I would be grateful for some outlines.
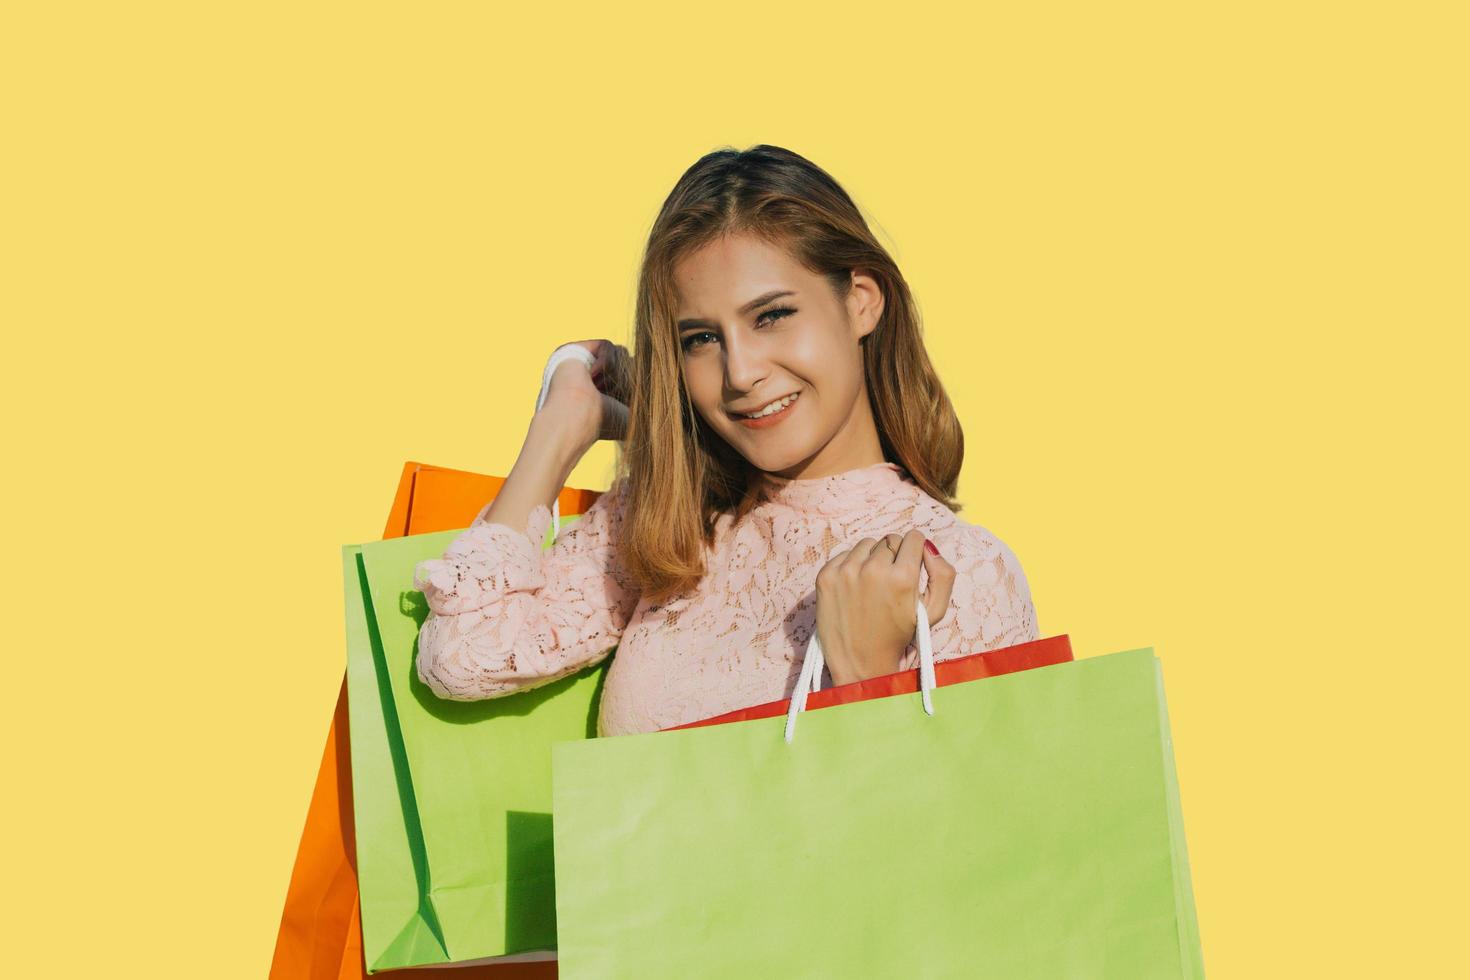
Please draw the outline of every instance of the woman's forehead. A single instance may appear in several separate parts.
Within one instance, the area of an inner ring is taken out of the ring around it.
[[[766,242],[719,240],[703,247],[675,264],[673,286],[679,308],[678,318],[709,318],[748,311],[770,294],[784,291],[797,292],[809,287],[815,277],[783,250]]]

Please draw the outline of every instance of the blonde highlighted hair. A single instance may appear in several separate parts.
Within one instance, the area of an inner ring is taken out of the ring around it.
[[[760,474],[707,425],[694,407],[684,385],[673,272],[678,260],[726,234],[749,234],[782,248],[813,273],[827,278],[840,302],[846,298],[854,269],[874,277],[886,301],[877,327],[861,341],[865,379],[885,460],[900,465],[926,493],[954,511],[961,510],[954,496],[963,457],[963,435],[958,418],[925,350],[915,301],[895,262],[873,235],[851,197],[823,169],[788,149],[762,144],[740,151],[727,147],[705,154],[683,174],[663,204],[651,230],[639,275],[632,356],[622,387],[631,413],[618,464],[618,477],[627,486],[619,556],[649,598],[659,602],[694,588],[705,573],[705,552],[712,545],[716,519],[724,512],[741,519],[754,503]]]

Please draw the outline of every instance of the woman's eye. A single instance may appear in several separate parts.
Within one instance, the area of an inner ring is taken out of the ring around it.
[[[702,345],[702,343],[699,338],[712,337],[714,336],[711,332],[707,331],[702,331],[697,333],[686,335],[681,342],[684,351],[687,353]]]
[[[701,347],[707,342],[701,338],[711,338],[718,340],[717,336],[708,330],[685,335],[680,341],[684,352],[688,353]],[[767,325],[795,313],[795,309],[787,308],[774,308],[761,313],[756,319],[757,325]]]

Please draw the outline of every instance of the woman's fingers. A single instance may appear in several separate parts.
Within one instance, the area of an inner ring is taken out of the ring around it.
[[[893,576],[892,581],[919,590],[921,567],[927,575],[921,599],[932,626],[937,624],[947,612],[956,574],[954,566],[938,553],[936,548],[919,529],[912,529],[902,536],[892,532],[882,538],[862,538],[851,547],[842,558],[841,565],[846,572]]]
[[[923,566],[928,576],[926,587],[922,598],[931,626],[936,625],[946,614],[953,588],[956,572],[954,566],[942,556],[931,542],[924,538],[922,556]]]
[[[599,438],[603,439],[620,441],[625,438],[629,419],[629,408],[621,402],[607,394],[602,394],[602,401],[603,406],[602,415],[602,425]]]
[[[924,533],[916,529],[912,529],[903,535],[891,534],[887,538],[893,539],[895,546],[893,559],[895,564],[904,575],[906,581],[912,580],[917,588],[917,578],[922,559],[922,544],[924,540]]]
[[[593,380],[600,391],[624,403],[629,401],[631,394],[631,356],[625,347],[607,341],[601,341],[601,346],[592,366]]]
[[[904,534],[891,533],[873,542],[865,561],[865,568],[872,569],[874,574],[881,575],[910,598],[904,613],[912,630],[917,624],[911,598],[919,593],[921,568],[926,565],[925,535],[917,529],[911,529]],[[934,578],[931,572],[929,592],[934,593]],[[948,592],[943,597],[943,603],[948,603]],[[926,611],[932,608],[926,599]]]
[[[854,570],[861,568],[871,555],[874,548],[879,547],[877,538],[862,538],[855,543],[843,554],[841,564],[842,568],[850,568]]]
[[[902,537],[895,533],[890,533],[881,538],[866,538],[859,542],[859,546],[854,548],[854,558],[858,563],[865,564],[870,562],[879,568],[889,566],[897,561]]]

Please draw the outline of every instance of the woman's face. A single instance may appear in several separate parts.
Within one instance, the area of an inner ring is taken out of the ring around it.
[[[866,390],[859,339],[874,330],[884,305],[880,288],[872,277],[854,273],[849,297],[839,301],[825,278],[810,272],[780,248],[748,235],[729,235],[680,260],[674,271],[679,307],[677,318],[685,384],[695,408],[708,425],[756,468],[790,479],[817,478],[884,461]],[[775,412],[756,420],[747,416],[765,409]]]

